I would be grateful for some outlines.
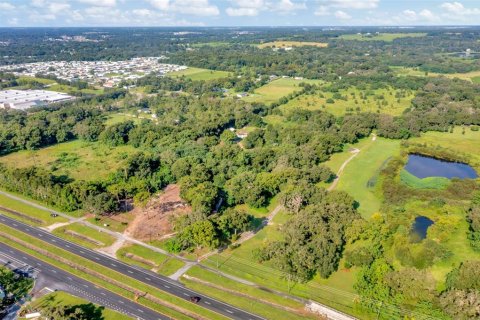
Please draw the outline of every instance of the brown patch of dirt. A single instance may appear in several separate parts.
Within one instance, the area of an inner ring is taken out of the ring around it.
[[[163,193],[156,197],[151,199],[144,208],[135,208],[133,211],[135,218],[129,225],[125,231],[126,234],[136,239],[144,241],[159,240],[173,233],[172,222],[174,218],[191,212],[191,208],[185,201],[180,198],[180,190],[179,186],[175,184],[171,184],[164,189]]]

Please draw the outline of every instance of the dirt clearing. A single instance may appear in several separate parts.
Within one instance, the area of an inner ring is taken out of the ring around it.
[[[180,189],[178,185],[173,184],[166,187],[162,194],[151,199],[144,208],[136,208],[131,212],[136,216],[125,231],[126,234],[138,240],[145,241],[159,240],[169,236],[173,233],[172,225],[172,221],[174,218],[191,212],[191,208],[185,201],[180,198]]]

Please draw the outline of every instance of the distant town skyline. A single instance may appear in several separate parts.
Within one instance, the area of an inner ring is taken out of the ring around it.
[[[480,2],[475,0],[452,1],[438,0],[417,1],[409,0],[398,1],[386,0],[134,0],[0,0],[0,27],[45,27],[94,26],[290,26],[358,26],[362,25],[375,26],[464,25],[480,25]]]

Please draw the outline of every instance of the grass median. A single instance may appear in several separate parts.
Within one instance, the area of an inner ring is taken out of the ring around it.
[[[184,310],[197,315],[201,318],[208,319],[227,319],[219,314],[157,289],[144,283],[128,277],[115,271],[56,247],[11,228],[4,226],[2,231],[18,239],[29,243],[60,257],[74,262],[88,269],[107,276],[115,281],[120,282],[141,292],[145,292],[166,303],[174,305]],[[39,259],[86,280],[96,284],[108,290],[133,300],[135,294],[99,278],[78,270],[54,259],[44,256],[37,251],[25,247],[14,241],[8,239],[4,237],[0,237],[4,243],[23,251]],[[154,303],[144,298],[139,298],[137,302],[151,308],[156,311],[176,319],[189,319],[192,318],[180,312],[156,303]]]

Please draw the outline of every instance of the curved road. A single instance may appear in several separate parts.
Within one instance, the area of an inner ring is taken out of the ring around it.
[[[106,255],[78,245],[53,235],[46,231],[23,223],[8,217],[4,215],[0,214],[0,223],[25,233],[31,236],[96,263],[120,273],[124,275],[137,280],[185,300],[190,303],[190,296],[197,296],[201,298],[198,304],[205,308],[223,315],[231,319],[248,320],[258,320],[263,318],[248,312],[222,302],[196,292],[169,278],[139,267],[129,265],[111,257]]]

